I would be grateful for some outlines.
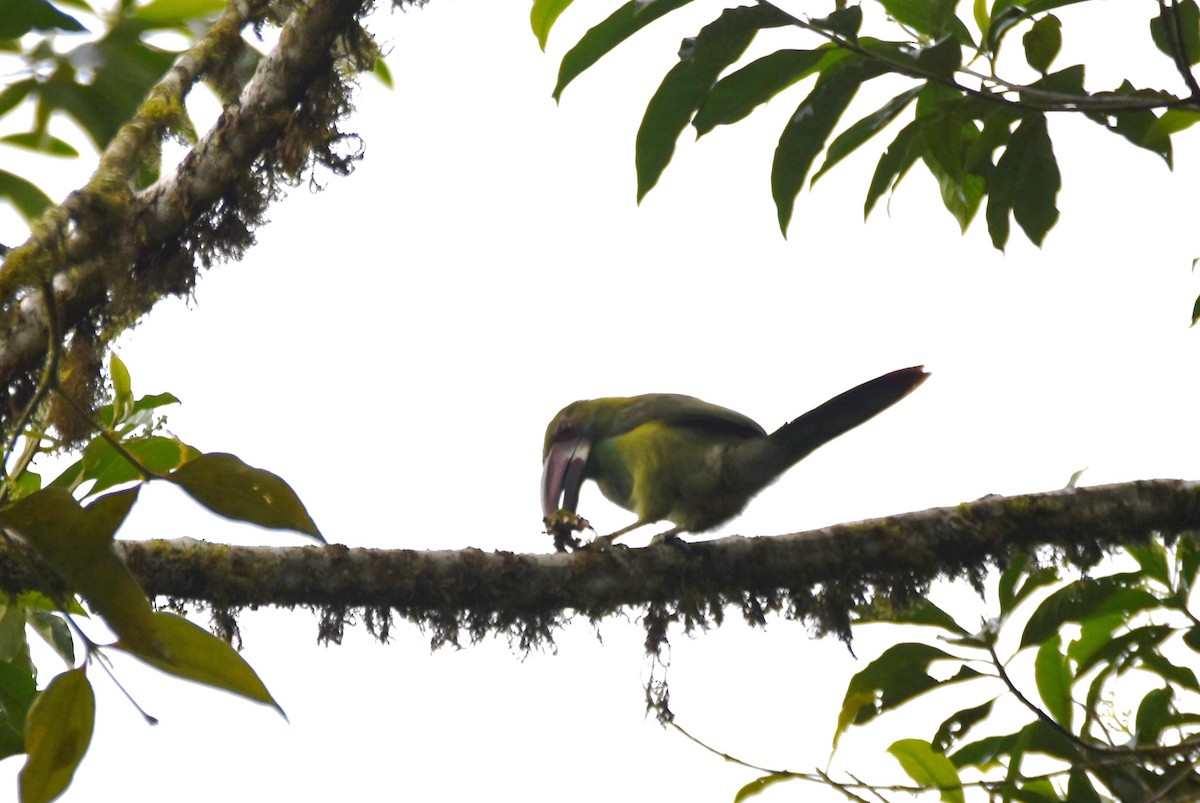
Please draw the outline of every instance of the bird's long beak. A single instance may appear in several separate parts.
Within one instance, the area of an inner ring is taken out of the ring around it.
[[[561,508],[571,512],[575,512],[583,479],[583,474],[591,444],[585,439],[572,439],[553,444],[545,460],[541,486],[543,514],[549,516]],[[559,503],[560,495],[562,499],[561,507]]]

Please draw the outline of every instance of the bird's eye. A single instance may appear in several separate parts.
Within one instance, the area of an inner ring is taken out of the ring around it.
[[[566,420],[561,421],[557,429],[557,436],[560,437],[569,436],[573,434],[575,430],[575,423],[567,418]]]

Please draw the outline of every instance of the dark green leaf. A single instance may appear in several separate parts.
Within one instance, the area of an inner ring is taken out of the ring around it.
[[[1126,551],[1136,560],[1142,571],[1149,578],[1155,580],[1165,586],[1170,587],[1170,576],[1166,548],[1160,540],[1155,539],[1143,544],[1131,544],[1126,547]]]
[[[161,649],[159,653],[144,654],[136,650],[130,651],[148,663],[170,674],[227,691],[275,708],[283,715],[282,710],[252,668],[228,643],[182,617],[170,612],[161,611],[153,614],[153,622]]]
[[[1061,180],[1043,113],[1034,113],[1026,116],[1018,126],[997,165],[989,185],[988,222],[994,246],[1002,251],[1007,239],[1009,210],[1032,242],[1040,247],[1049,230],[1057,220],[1058,212],[1055,203]]]
[[[18,777],[21,803],[49,803],[66,789],[89,746],[94,724],[95,701],[93,692],[83,668],[66,671],[54,678],[45,690],[40,693],[29,709],[25,729],[25,740],[28,758]]]
[[[1104,803],[1084,769],[1072,769],[1068,780],[1067,799],[1073,803]]]
[[[1154,142],[1169,140],[1170,136],[1181,131],[1185,130],[1200,121],[1200,112],[1173,108],[1167,110],[1160,116],[1146,133],[1147,141]]]
[[[1084,65],[1074,65],[1046,75],[1029,85],[1035,89],[1071,95],[1086,96],[1087,94],[1084,88],[1085,70]],[[1036,100],[1033,96],[1026,97],[1022,95],[1022,100]]]
[[[819,30],[825,30],[847,39],[853,40],[857,38],[862,22],[862,10],[858,5],[839,9],[824,18],[811,20],[811,25]]]
[[[47,32],[57,30],[76,32],[83,32],[87,30],[78,20],[60,11],[47,0],[11,0],[0,5],[0,39],[18,39],[33,30]]]
[[[1146,694],[1139,705],[1135,720],[1136,726],[1134,735],[1135,743],[1140,746],[1148,746],[1158,744],[1162,731],[1171,724],[1171,718],[1174,696],[1173,690],[1168,686],[1153,690]]]
[[[855,622],[860,624],[884,622],[935,626],[962,635],[967,635],[967,631],[958,624],[952,616],[927,599],[920,598],[915,603],[901,607],[885,605],[882,600],[857,608]]]
[[[0,169],[0,199],[6,199],[16,208],[25,219],[32,220],[37,218],[52,205],[51,199],[38,187],[25,179]]]
[[[1021,641],[1022,648],[1043,642],[1053,636],[1065,622],[1081,622],[1092,617],[1116,613],[1130,614],[1142,610],[1158,607],[1159,601],[1150,593],[1142,589],[1129,587],[1129,579],[1116,576],[1097,579],[1084,578],[1071,583],[1047,597],[1034,612],[1026,626]]]
[[[952,33],[958,42],[965,45],[972,43],[969,32],[960,20],[953,13],[958,0],[879,0],[889,15],[897,21],[930,39],[939,39],[947,32]]]
[[[1039,693],[1050,715],[1065,729],[1071,730],[1073,719],[1073,703],[1071,695],[1072,676],[1067,658],[1062,654],[1060,638],[1056,635],[1042,643],[1035,658],[1035,680]]]
[[[998,597],[1002,615],[1010,614],[1016,606],[1037,589],[1057,582],[1059,578],[1058,569],[1051,566],[1037,567],[1030,572],[1026,571],[1031,559],[1027,554],[1022,553],[1012,559],[1000,577],[998,585]]]
[[[772,195],[775,202],[781,231],[785,236],[793,213],[795,199],[804,184],[813,161],[823,148],[830,133],[863,82],[878,75],[878,69],[857,60],[841,62],[821,73],[812,92],[802,101],[783,131],[775,152],[771,177]]]
[[[0,664],[0,759],[25,752],[25,729],[27,713],[37,694],[36,682],[29,668],[8,663]]]
[[[1168,167],[1172,167],[1172,145],[1169,137],[1159,125],[1159,118],[1149,109],[1110,112],[1108,113],[1086,112],[1088,118],[1131,142],[1160,156],[1166,163]],[[1095,97],[1119,99],[1130,98],[1170,101],[1170,96],[1156,90],[1139,90],[1125,80],[1116,91],[1095,93]]]
[[[324,539],[296,494],[286,482],[273,473],[248,466],[233,454],[209,453],[190,460],[167,477],[202,505],[218,515],[275,529],[290,529],[310,536],[323,543]]]
[[[686,40],[680,51],[680,61],[667,74],[649,102],[637,134],[635,159],[638,179],[637,197],[639,202],[657,182],[671,159],[679,136],[703,103],[722,71],[741,56],[759,30],[789,24],[791,18],[772,6],[754,5],[726,9],[715,21],[704,27],[694,39]]]
[[[571,5],[572,0],[534,0],[530,14],[530,24],[542,50],[544,51],[550,31],[557,19],[565,9]]]
[[[1184,633],[1183,640],[1186,645],[1194,651],[1200,652],[1200,626],[1194,626]]]
[[[1194,691],[1200,691],[1200,684],[1194,671],[1187,667],[1176,665],[1159,652],[1147,648],[1138,652],[1143,668],[1158,675],[1176,687],[1184,688]]]
[[[953,803],[962,803],[964,796],[961,787],[961,780],[953,763],[944,755],[922,740],[909,738],[896,741],[888,748],[888,752],[895,757],[908,776],[922,786],[941,789],[941,800]]]
[[[0,92],[0,116],[5,115],[14,108],[37,87],[36,79],[31,78],[11,83]]]
[[[944,205],[955,217],[964,232],[977,211],[983,196],[984,182],[980,176],[970,173],[967,169],[968,154],[972,153],[980,134],[975,122],[966,115],[966,99],[954,89],[930,82],[923,87],[917,102],[917,121],[920,125],[920,138],[917,142],[923,161],[938,182]]]
[[[1200,63],[1200,11],[1195,0],[1183,0],[1176,6],[1170,2],[1160,4],[1160,15],[1150,21],[1150,30],[1153,41],[1160,51],[1174,58],[1179,53],[1190,67]]]
[[[1092,653],[1088,659],[1078,665],[1077,672],[1081,676],[1097,665],[1111,665],[1115,673],[1120,674],[1132,666],[1136,658],[1144,658],[1148,655],[1153,655],[1153,649],[1172,634],[1173,629],[1166,625],[1150,625],[1133,629],[1129,632],[1116,637]]]
[[[1046,73],[1062,46],[1061,21],[1053,15],[1047,14],[1036,21],[1030,29],[1024,35],[1022,39],[1027,62],[1036,70],[1042,73]]]
[[[923,48],[917,54],[916,65],[925,73],[948,79],[952,77],[955,71],[962,65],[962,46],[954,37],[945,36],[931,46]]]
[[[978,673],[963,664],[953,678],[939,681],[930,676],[928,669],[933,662],[947,660],[961,663],[961,659],[936,647],[918,643],[900,643],[889,648],[850,680],[843,703],[834,740],[835,745],[842,734],[853,724],[864,724],[884,712],[892,709],[933,688],[950,683],[977,677]]]
[[[68,143],[46,133],[27,132],[8,135],[0,138],[0,142],[33,151],[60,157],[79,157],[78,151]]]
[[[812,180],[814,184],[822,175],[893,121],[921,91],[921,87],[914,87],[893,98],[881,108],[858,121],[833,140],[827,150],[825,160],[821,167],[814,175]]]
[[[64,617],[56,613],[31,609],[28,613],[30,626],[64,661],[69,666],[73,666],[75,662],[74,642],[68,625]]]
[[[3,612],[0,616],[0,663],[9,663],[28,655],[28,645],[25,634],[26,612],[17,605],[6,605],[2,607]]]
[[[741,788],[735,796],[734,803],[741,803],[744,801],[756,796],[769,787],[775,784],[796,777],[789,773],[779,772],[769,774],[753,780]]]
[[[1016,733],[983,738],[969,744],[949,756],[956,767],[973,766],[984,768],[990,766],[1001,757],[1019,754],[1027,750],[1040,753],[1072,763],[1078,758],[1078,751],[1075,745],[1059,728],[1037,719]]]
[[[972,727],[985,719],[990,715],[996,699],[992,699],[979,706],[958,711],[953,714],[941,723],[931,743],[938,750],[944,753],[955,744],[961,741]]]
[[[66,489],[50,487],[29,496],[0,511],[0,524],[24,537],[64,580],[71,591],[79,593],[121,639],[149,652],[156,648],[155,638],[150,618],[151,606],[140,586],[113,549],[113,536],[125,519],[137,498],[137,488],[101,497],[87,507],[81,507]]]
[[[872,179],[864,206],[864,219],[868,216],[878,199],[886,191],[893,190],[915,162],[920,151],[916,144],[919,139],[921,127],[915,120],[903,128],[881,156]]]
[[[733,123],[745,118],[757,107],[806,77],[825,69],[849,57],[849,51],[829,45],[812,50],[780,50],[763,57],[722,78],[715,84],[692,121],[699,137],[719,125]]]
[[[552,96],[558,100],[568,84],[622,42],[647,25],[668,13],[688,4],[692,0],[630,0],[599,24],[591,29],[564,56],[560,65],[557,83]]]

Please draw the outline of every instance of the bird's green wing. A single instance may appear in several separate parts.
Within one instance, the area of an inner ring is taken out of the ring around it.
[[[656,422],[689,427],[736,436],[751,437],[762,436],[766,434],[762,427],[749,417],[737,412],[690,396],[675,394],[649,394],[631,398],[629,404],[616,415],[611,432],[615,434],[629,431],[645,423]]]

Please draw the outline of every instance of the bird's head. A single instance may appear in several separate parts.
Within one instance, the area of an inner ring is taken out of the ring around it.
[[[546,430],[543,453],[544,463],[541,490],[543,514],[549,516],[560,509],[575,512],[581,486],[586,477],[587,463],[592,444],[597,440],[610,435],[616,415],[632,401],[623,397],[576,401],[563,409],[552,419]]]

